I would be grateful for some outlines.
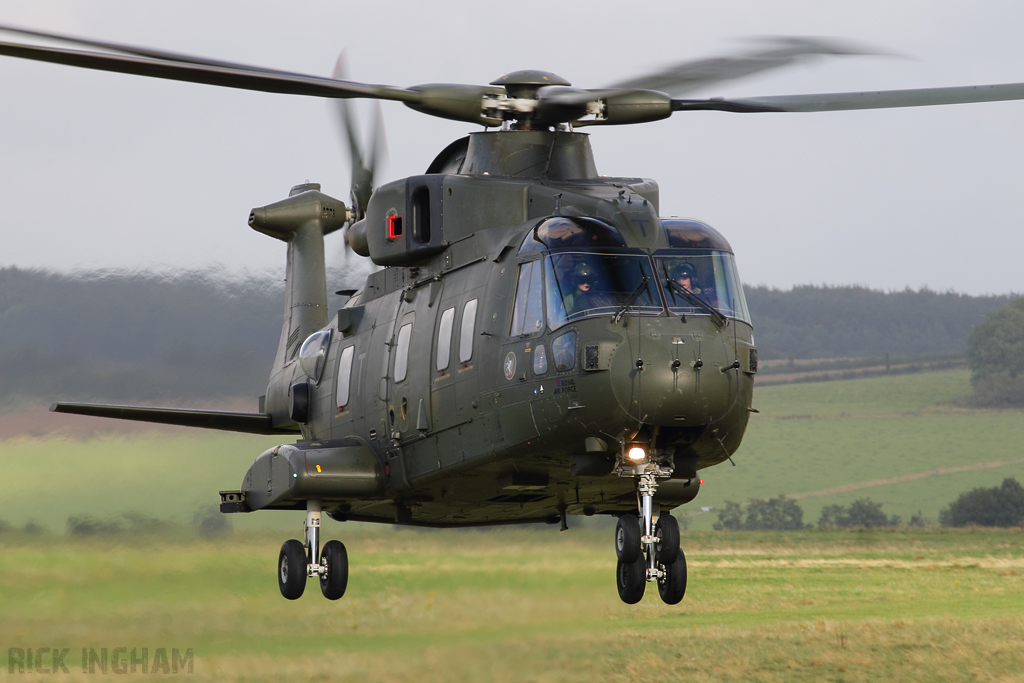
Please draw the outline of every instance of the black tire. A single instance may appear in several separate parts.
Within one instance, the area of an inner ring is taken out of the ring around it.
[[[658,583],[660,597],[666,604],[673,605],[677,604],[684,598],[687,580],[687,572],[685,556],[680,548],[675,562],[664,566],[666,574]]]
[[[635,562],[641,554],[641,532],[637,515],[630,513],[619,516],[616,527],[615,542],[617,559],[622,563],[629,564]]]
[[[307,576],[307,559],[305,546],[298,540],[292,539],[287,541],[282,545],[279,557],[278,570],[278,578],[280,591],[284,597],[290,600],[297,600],[303,593],[305,588]]]
[[[661,540],[658,550],[658,558],[664,565],[669,565],[675,562],[679,554],[680,546],[680,535],[678,523],[676,519],[666,512],[660,516],[656,526],[656,534]]]
[[[646,561],[642,555],[634,561],[629,563],[618,561],[616,571],[616,580],[618,592],[620,599],[627,604],[637,604],[643,597],[646,585]]]
[[[337,600],[343,596],[347,587],[349,567],[346,548],[340,541],[332,540],[326,543],[321,552],[319,563],[328,567],[326,575],[322,575],[319,580],[322,593],[328,600]]]

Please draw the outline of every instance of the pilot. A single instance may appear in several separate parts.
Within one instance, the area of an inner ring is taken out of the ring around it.
[[[671,279],[685,291],[697,294],[701,294],[701,289],[695,286],[695,270],[692,264],[688,262],[682,262],[675,266],[671,272]]]
[[[583,262],[576,265],[573,275],[573,283],[575,287],[572,293],[565,298],[565,307],[568,315],[576,314],[586,310],[606,305],[603,301],[606,297],[597,293],[595,289],[598,283],[598,278],[592,266],[587,263]]]

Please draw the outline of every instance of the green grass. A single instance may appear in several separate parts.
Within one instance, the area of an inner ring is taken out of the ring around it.
[[[847,504],[863,496],[882,503],[884,512],[908,519],[919,510],[931,520],[961,493],[972,488],[997,486],[1006,476],[1024,480],[1024,410],[989,411],[964,409],[955,402],[971,393],[967,370],[958,370],[877,378],[755,388],[754,405],[762,412],[753,415],[734,467],[726,463],[700,472],[705,482],[697,499],[687,507],[690,530],[710,529],[718,515],[698,512],[701,506],[723,507],[726,500],[741,502],[783,494],[799,497],[806,523],[815,523],[824,504]],[[85,440],[55,437],[7,439],[0,455],[0,520],[19,526],[33,521],[52,532],[64,532],[69,516],[88,515],[102,519],[133,512],[188,525],[197,509],[218,504],[218,490],[238,488],[246,469],[258,453],[280,441],[276,438],[182,430],[99,436]],[[270,529],[293,536],[301,526],[302,513],[278,512],[230,516],[237,530]],[[951,468],[956,471],[915,478]],[[841,492],[834,488],[864,486]]]
[[[611,530],[574,518],[565,534],[552,528],[441,532],[325,521],[324,538],[344,539],[352,561],[349,591],[338,603],[325,601],[312,581],[300,601],[284,601],[274,583],[280,542],[300,534],[301,512],[231,515],[236,532],[215,541],[198,541],[182,530],[165,535],[73,537],[0,533],[0,679],[104,680],[106,676],[80,673],[81,648],[194,648],[196,681],[602,681],[1011,681],[1024,679],[1024,533],[1005,531],[710,532],[714,513],[690,516],[685,541],[690,578],[687,596],[679,606],[663,606],[652,586],[640,606],[624,606],[615,595]],[[995,485],[1009,475],[1024,481],[1024,464],[962,469],[1024,459],[1024,411],[975,411],[956,405],[970,391],[966,371],[950,371],[882,378],[757,388],[754,414],[734,467],[724,464],[702,472],[706,483],[691,508],[779,495],[801,496],[806,522],[815,522],[821,505],[869,497],[905,518],[919,509],[931,517],[967,488]],[[152,432],[78,440],[55,437],[6,439],[0,461],[0,519],[19,526],[32,521],[62,535],[68,516],[111,517],[132,511],[187,526],[196,509],[216,504],[218,490],[237,488],[246,468],[274,439],[200,432]],[[68,647],[69,675],[7,673],[6,648]],[[872,484],[823,496],[807,494]]]
[[[106,520],[130,511],[187,526],[198,509],[219,504],[219,490],[239,489],[245,471],[258,454],[281,441],[274,438],[212,432],[204,430],[177,430],[170,432],[144,432],[125,435],[108,435],[82,440],[59,437],[44,438],[20,437],[4,442],[0,462],[0,519],[19,527],[31,521],[52,532],[64,532],[68,517],[86,515]],[[304,513],[271,515],[234,515],[231,520],[239,529],[294,528],[300,524]]]
[[[106,539],[54,541],[44,538],[0,535],[0,643],[10,647],[69,647],[67,680],[96,680],[96,675],[81,674],[80,648],[194,648],[195,672],[189,680],[484,681],[861,681],[1012,680],[1023,673],[1024,547],[1016,531],[900,532],[691,533],[687,541],[691,586],[679,606],[663,606],[653,588],[638,606],[623,605],[614,594],[614,559],[606,533],[595,531],[428,532],[377,527],[346,539],[352,563],[349,592],[337,603],[324,600],[312,581],[300,601],[284,601],[273,584],[278,537],[243,533],[219,542],[176,542],[149,536],[128,544]],[[0,649],[0,676],[27,681],[27,675],[8,674]],[[345,536],[346,526],[330,523],[328,534]]]
[[[893,479],[902,481],[800,498],[805,523],[815,523],[824,504],[847,504],[863,496],[882,503],[884,512],[899,515],[905,520],[918,511],[935,521],[940,510],[964,491],[980,486],[993,487],[1009,476],[1024,482],[1024,410],[989,411],[969,410],[956,406],[955,401],[970,394],[969,373],[960,370],[879,378],[755,388],[754,405],[762,412],[752,415],[745,439],[734,459],[736,467],[723,464],[701,472],[705,484],[691,508],[702,506],[722,507],[727,500],[741,502],[780,495],[798,496]],[[705,513],[689,517],[690,529],[710,529],[718,515]],[[952,468],[962,470],[916,479],[912,477]],[[998,462],[1011,463],[995,467],[983,467]]]

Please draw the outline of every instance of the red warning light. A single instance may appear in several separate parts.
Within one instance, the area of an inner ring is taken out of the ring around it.
[[[403,231],[402,220],[401,216],[392,215],[388,217],[388,239],[395,239],[401,236]]]
[[[698,483],[702,485],[704,482],[703,478],[698,481],[700,482]]]

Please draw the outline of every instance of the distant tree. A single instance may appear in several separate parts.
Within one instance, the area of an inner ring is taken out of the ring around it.
[[[718,522],[713,525],[714,530],[739,530],[743,529],[743,517],[741,505],[738,502],[726,501],[725,508],[718,511]]]
[[[123,525],[117,520],[100,520],[88,515],[78,516],[69,517],[67,521],[67,527],[69,535],[76,536],[86,536],[107,535],[120,533],[124,531]]]
[[[221,513],[219,509],[216,505],[212,505],[199,508],[195,513],[193,519],[193,528],[199,535],[207,538],[211,538],[223,535],[230,532],[232,528],[230,521],[226,515]]]
[[[826,506],[822,509],[820,518],[817,525],[820,529],[831,529],[843,527],[844,515],[845,512],[842,506],[834,504]]]
[[[1024,405],[1024,298],[1017,298],[999,310],[987,316],[984,322],[975,327],[968,339],[967,361],[972,373],[972,384],[974,388],[974,403],[981,405]]]
[[[881,509],[882,505],[865,498],[856,500],[847,507],[836,505],[830,505],[823,508],[817,526],[822,529],[839,528],[874,528],[890,526],[897,526],[901,521],[899,516],[887,517]]]
[[[897,516],[890,518],[881,510],[882,504],[873,502],[866,498],[856,500],[850,505],[846,514],[847,527],[855,527],[872,528],[898,525],[900,520]]]
[[[744,528],[750,530],[798,530],[803,528],[803,510],[795,501],[782,495],[766,501],[762,500],[754,500],[749,503]]]
[[[931,520],[925,517],[919,509],[910,519],[907,523],[909,527],[922,528],[931,526]]]
[[[941,511],[939,519],[943,526],[961,527],[971,525],[995,527],[1009,527],[1018,525],[1024,522],[1024,488],[1014,478],[1006,478],[999,487],[987,488],[977,488],[963,494],[949,506]]]
[[[713,525],[716,530],[797,530],[803,528],[803,511],[796,502],[781,495],[769,500],[753,500],[748,503],[745,516],[741,504],[727,501],[725,509],[719,510],[719,522]]]

